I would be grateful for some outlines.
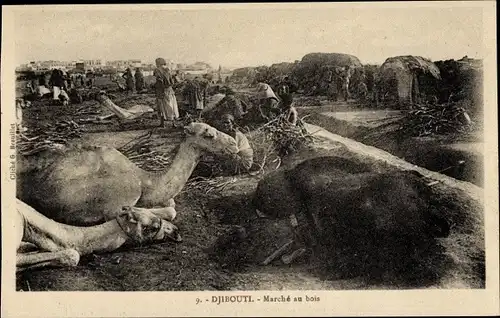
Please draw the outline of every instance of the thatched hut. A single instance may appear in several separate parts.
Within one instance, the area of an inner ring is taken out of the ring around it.
[[[381,101],[385,104],[391,104],[401,107],[406,107],[418,102],[422,99],[423,95],[430,96],[437,94],[437,86],[438,82],[441,78],[439,68],[430,60],[417,56],[399,56],[389,58],[383,63],[377,73],[377,100]]]
[[[469,110],[471,115],[481,110],[483,102],[482,96],[483,82],[483,69],[482,60],[469,58],[466,56],[459,60],[448,60],[435,62],[436,66],[440,69],[442,80],[439,86],[439,102],[444,103],[450,101],[470,101],[470,106]]]
[[[310,90],[314,87],[319,88],[325,76],[325,73],[333,69],[353,69],[362,67],[360,60],[356,57],[352,55],[340,53],[309,53],[303,57],[301,61],[294,67],[292,74],[301,89]]]

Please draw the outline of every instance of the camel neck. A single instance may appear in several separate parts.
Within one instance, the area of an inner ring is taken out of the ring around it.
[[[38,246],[41,250],[55,251],[66,248],[72,248],[83,254],[111,251],[116,249],[125,243],[129,238],[123,231],[116,220],[109,221],[100,225],[88,227],[80,227],[67,225],[56,222],[33,210],[31,210],[26,213],[22,213],[25,220],[25,230],[23,240],[30,242]]]
[[[159,174],[150,174],[148,180],[144,186],[143,194],[139,202],[143,205],[150,206],[161,206],[171,198],[174,198],[183,188],[188,179],[191,175],[199,161],[201,152],[187,143],[182,143],[171,165],[166,172]]]

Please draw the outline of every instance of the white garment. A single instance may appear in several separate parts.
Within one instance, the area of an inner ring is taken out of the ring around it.
[[[62,96],[65,100],[69,100],[69,97],[67,93],[65,92],[67,91],[61,90],[60,91],[60,96]]]
[[[43,85],[39,86],[38,87],[38,93],[40,97],[50,93],[50,90],[46,87]]]
[[[53,99],[55,100],[59,100],[59,95],[61,94],[61,90],[60,87],[56,86],[53,86]]]

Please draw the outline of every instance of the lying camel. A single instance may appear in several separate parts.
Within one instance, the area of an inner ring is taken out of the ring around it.
[[[124,207],[121,214],[117,215],[115,219],[100,225],[89,227],[76,227],[58,223],[44,216],[22,201],[17,200],[16,222],[15,226],[18,250],[16,266],[18,271],[49,266],[76,266],[81,256],[92,253],[107,252],[113,251],[128,242],[141,244],[149,242],[160,242],[170,239],[178,242],[182,240],[175,225],[163,220],[148,212],[129,207]],[[32,252],[23,251],[32,246],[25,243],[33,244],[38,250]]]
[[[117,116],[119,120],[133,120],[143,116],[144,114],[155,112],[151,107],[143,105],[135,105],[128,109],[124,109],[116,105],[103,91],[96,95],[96,99],[100,104],[113,113],[112,115],[99,117],[99,119],[103,120],[113,116]]]
[[[450,225],[447,219],[431,205],[432,191],[428,184],[414,171],[389,171],[382,173],[371,172],[367,167],[358,164],[354,167],[349,160],[335,157],[320,157],[305,161],[293,168],[269,175],[259,182],[253,202],[261,214],[271,218],[284,218],[294,215],[298,221],[295,225],[298,241],[328,263],[333,265],[337,271],[348,272],[353,275],[362,274],[380,274],[391,270],[402,275],[409,275],[407,270],[420,265],[419,270],[426,267],[425,259],[436,259],[440,257],[435,251],[439,249],[436,239],[447,237],[450,233]],[[267,263],[286,253],[286,249],[279,249]],[[281,259],[286,263],[291,262],[293,257],[285,257]]]
[[[224,155],[234,154],[238,152],[236,141],[231,137],[206,124],[200,123],[192,123],[185,127],[186,138],[180,145],[177,153],[170,167],[162,173],[143,171],[116,149],[107,147],[72,147],[61,151],[49,150],[33,156],[20,158],[18,164],[17,192],[20,199],[53,220],[70,225],[96,225],[115,218],[122,206],[132,206],[149,209],[149,211],[170,222],[176,215],[173,199],[182,189],[199,161],[202,154],[209,152]]]

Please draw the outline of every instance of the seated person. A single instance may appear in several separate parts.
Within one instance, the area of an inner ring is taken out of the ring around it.
[[[239,152],[232,157],[231,160],[228,160],[226,168],[233,168],[236,173],[243,171],[248,171],[252,167],[253,163],[253,151],[246,136],[237,129],[234,124],[235,120],[233,116],[229,114],[224,114],[221,120],[219,130],[231,136],[236,140],[239,150]]]
[[[283,113],[285,114],[285,118],[288,123],[293,126],[296,126],[298,119],[298,113],[296,109],[292,106],[293,100],[290,95],[283,99]]]
[[[257,92],[256,96],[259,100],[259,108],[261,117],[267,121],[274,119],[278,115],[279,111],[279,106],[280,100],[275,94],[272,89],[268,84],[264,83],[259,83],[257,87]]]
[[[289,104],[284,106],[285,119],[290,125],[295,126],[297,125],[297,121],[299,118],[299,114],[295,108],[291,105],[293,104]]]

